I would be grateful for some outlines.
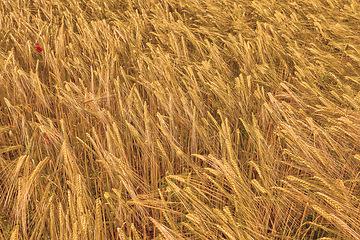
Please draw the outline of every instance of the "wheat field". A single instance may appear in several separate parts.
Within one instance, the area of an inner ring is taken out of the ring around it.
[[[0,8],[0,239],[22,240],[51,239],[117,239],[121,240],[158,239],[246,240],[279,239],[360,239],[360,2],[356,0],[58,0],[1,0]]]

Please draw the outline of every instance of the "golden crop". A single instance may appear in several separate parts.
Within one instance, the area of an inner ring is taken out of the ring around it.
[[[355,0],[121,0],[2,0],[0,7],[0,239],[121,239],[214,239],[249,240],[272,239],[360,239],[360,2]]]

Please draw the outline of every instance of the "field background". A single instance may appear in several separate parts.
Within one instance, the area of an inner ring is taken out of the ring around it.
[[[233,239],[360,239],[360,4],[357,0],[137,0],[2,0],[0,7],[0,239]],[[44,50],[36,51],[36,44]]]

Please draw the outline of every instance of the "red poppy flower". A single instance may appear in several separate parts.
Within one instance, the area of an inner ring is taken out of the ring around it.
[[[53,140],[59,140],[59,136],[57,131],[55,131],[50,135],[45,134],[43,141],[45,142],[49,142],[48,143],[55,141]]]
[[[82,6],[82,10],[85,10],[86,8],[86,6]]]
[[[43,50],[42,47],[41,47],[38,45],[35,46],[36,52],[37,50],[40,54]]]
[[[51,142],[52,141],[46,134],[45,137],[44,141],[47,142]]]

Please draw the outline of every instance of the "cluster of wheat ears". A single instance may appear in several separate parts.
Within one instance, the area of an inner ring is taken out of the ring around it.
[[[360,2],[355,0],[77,0],[2,0],[0,7],[0,239],[134,239],[247,239],[360,239]]]

